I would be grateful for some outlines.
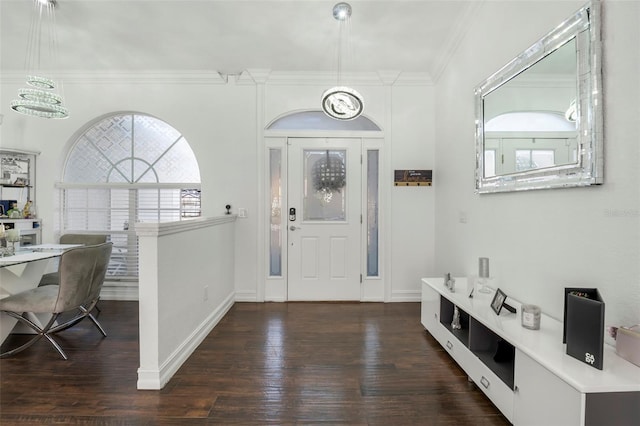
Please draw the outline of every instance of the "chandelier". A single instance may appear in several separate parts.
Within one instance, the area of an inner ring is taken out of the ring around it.
[[[18,99],[11,101],[11,108],[18,113],[36,117],[61,119],[68,117],[68,110],[63,104],[63,96],[55,92],[56,82],[50,75],[43,74],[41,70],[46,66],[50,67],[49,72],[57,65],[57,38],[55,28],[55,14],[56,0],[33,0],[33,12],[27,42],[27,51],[25,57],[25,66],[27,73],[26,82],[29,87],[18,89]]]
[[[340,24],[338,55],[338,85],[328,89],[322,94],[321,103],[323,111],[329,116],[335,119],[342,120],[351,120],[356,118],[363,113],[364,106],[363,98],[355,89],[342,85],[341,77],[343,53],[343,33],[346,33],[345,40],[348,48],[349,40],[349,36],[348,32],[352,12],[352,8],[350,4],[343,2],[339,2],[333,8],[333,16]]]

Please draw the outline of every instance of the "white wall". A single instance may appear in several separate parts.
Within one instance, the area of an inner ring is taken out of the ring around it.
[[[384,83],[380,80],[353,84],[365,99],[365,115],[381,127],[384,133],[381,167],[382,176],[380,190],[388,196],[381,212],[382,221],[388,226],[381,230],[381,270],[388,287],[386,295],[383,289],[363,292],[367,295],[367,300],[392,301],[420,300],[420,278],[432,274],[434,261],[433,244],[434,238],[433,231],[435,214],[434,207],[435,193],[432,187],[393,187],[393,169],[434,169],[435,130],[434,111],[434,88],[427,79],[414,79],[408,83],[401,74],[397,81]],[[319,109],[320,95],[331,83],[322,84],[317,81],[295,83],[295,76],[291,76],[290,82],[279,80],[266,83],[264,109],[264,127],[280,116],[293,111]],[[253,283],[239,282],[240,286],[249,286]],[[363,285],[373,285],[365,281]]]
[[[233,76],[226,85],[216,73],[173,74],[169,73],[130,74],[115,72],[109,75],[67,76],[64,81],[66,102],[70,110],[70,118],[63,120],[47,120],[19,115],[7,108],[11,100],[16,97],[18,88],[24,85],[23,76],[3,76],[0,111],[5,116],[0,130],[2,146],[42,151],[37,161],[37,179],[36,202],[37,213],[43,221],[43,242],[54,241],[56,198],[54,183],[61,180],[63,163],[68,150],[77,133],[95,119],[114,112],[131,111],[150,114],[169,123],[186,137],[199,162],[203,193],[202,200],[203,216],[223,215],[225,204],[231,204],[235,213],[238,206],[247,207],[251,213],[256,210],[255,131],[256,126],[255,99],[255,85],[236,85]],[[236,231],[239,236],[236,248],[241,255],[252,251],[255,246],[251,241],[254,234],[252,222],[239,221]],[[256,282],[255,273],[245,268],[238,268],[238,279],[244,282]],[[115,294],[109,286],[109,295]]]
[[[225,204],[231,204],[233,214],[246,207],[249,217],[236,221],[235,268],[236,291],[241,300],[258,300],[263,279],[258,268],[259,198],[260,178],[259,153],[264,145],[260,130],[277,117],[293,111],[319,108],[320,95],[328,87],[325,76],[278,76],[266,80],[263,98],[248,72],[237,80],[231,75],[227,84],[215,73],[124,73],[115,71],[109,74],[64,75],[66,105],[70,108],[70,118],[63,120],[47,120],[23,116],[10,111],[8,106],[24,83],[22,75],[2,75],[0,111],[5,117],[0,129],[2,146],[42,151],[37,166],[36,209],[43,222],[43,242],[54,241],[56,199],[55,182],[60,180],[66,153],[76,136],[89,123],[112,112],[131,111],[150,114],[169,123],[186,137],[197,157],[201,171],[203,214],[208,217],[223,214]],[[391,79],[384,84],[376,75],[366,78],[366,83],[359,88],[366,100],[366,114],[385,130],[385,153],[388,157],[382,183],[389,195],[386,214],[389,226],[381,231],[388,243],[380,260],[391,259],[382,270],[391,286],[387,296],[389,300],[419,300],[419,278],[430,274],[433,263],[434,188],[392,188],[393,169],[433,169],[434,129],[434,88],[423,76],[394,79],[398,76],[390,73]],[[267,73],[254,72],[259,77],[267,77]],[[113,286],[110,296],[119,290]]]
[[[1,128],[2,146],[36,150],[42,152],[37,161],[37,212],[44,222],[43,239],[47,241],[53,238],[54,183],[61,179],[63,162],[75,134],[95,119],[114,112],[129,111],[147,113],[167,122],[183,134],[194,151],[199,162],[203,193],[203,215],[222,215],[226,203],[236,204],[239,195],[244,193],[254,167],[242,171],[246,177],[239,178],[238,167],[245,162],[256,163],[252,154],[255,136],[255,109],[246,105],[252,105],[255,90],[254,86],[235,86],[232,79],[231,84],[222,84],[217,74],[196,77],[177,74],[115,74],[106,76],[93,75],[85,77],[71,75],[64,80],[66,103],[70,110],[70,118],[63,120],[49,120],[23,116],[11,111],[8,106],[24,83],[17,78],[3,77],[0,111],[5,116]]]
[[[440,182],[434,178],[433,187],[392,187],[391,206],[391,254],[392,274],[391,279],[393,301],[420,300],[420,278],[434,275],[435,251],[435,193]],[[400,86],[393,89],[392,108],[399,111],[393,115],[392,170],[425,169],[435,171],[438,167],[435,163],[435,109],[434,87],[410,87]]]
[[[520,301],[540,305],[545,313],[561,319],[563,315],[563,288],[571,286],[598,287],[606,304],[606,325],[635,324],[640,322],[640,152],[638,125],[640,89],[638,76],[640,69],[640,1],[603,1],[603,68],[605,139],[605,184],[597,187],[480,195],[474,194],[474,87],[582,6],[584,2],[512,1],[487,1],[479,8],[474,24],[461,42],[444,73],[437,83],[436,141],[436,274],[451,272],[458,275],[477,274],[478,256],[489,256],[496,286]]]

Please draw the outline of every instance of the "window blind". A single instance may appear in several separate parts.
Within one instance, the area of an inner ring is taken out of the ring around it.
[[[137,222],[159,222],[176,221],[186,218],[201,216],[200,188],[198,183],[189,188],[184,188],[182,184],[164,184],[112,185],[108,184],[86,185],[77,184],[71,185],[59,184],[62,214],[61,233],[106,234],[113,245],[113,249],[107,275],[112,279],[137,279],[139,267],[138,262],[138,243],[133,224]]]

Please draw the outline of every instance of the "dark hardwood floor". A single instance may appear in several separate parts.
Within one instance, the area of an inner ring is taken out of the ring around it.
[[[45,340],[10,358],[0,360],[0,424],[190,425],[209,424],[332,424],[357,425],[509,425],[507,421],[476,386],[467,381],[467,377],[420,324],[420,305],[416,303],[237,303],[162,391],[136,391],[138,359],[138,306],[136,302],[100,301],[100,320],[109,336],[104,339],[88,320],[58,336],[70,359],[65,362]],[[5,344],[15,344],[25,336],[11,336]]]

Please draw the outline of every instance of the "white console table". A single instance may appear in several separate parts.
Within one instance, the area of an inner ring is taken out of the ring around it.
[[[600,370],[587,365],[566,354],[562,338],[562,322],[542,314],[540,330],[530,330],[521,326],[519,302],[509,298],[507,303],[517,309],[517,315],[503,309],[498,317],[489,306],[494,294],[474,293],[473,299],[467,296],[467,278],[456,278],[456,292],[451,292],[445,287],[443,278],[422,278],[422,293],[421,322],[428,332],[436,339],[505,416],[514,425],[640,425],[640,368],[618,356],[613,348],[605,344],[604,367]],[[458,306],[462,329],[451,328],[454,306]],[[494,356],[499,345],[504,350],[502,359],[495,361]]]

